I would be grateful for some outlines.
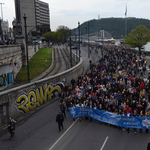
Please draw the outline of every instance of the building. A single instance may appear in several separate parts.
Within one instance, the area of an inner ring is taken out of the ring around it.
[[[50,29],[50,19],[49,15],[50,17],[49,12],[49,5],[48,4],[38,0],[35,0],[35,7],[36,21],[38,27],[39,25],[44,32],[44,29]]]
[[[8,35],[9,28],[9,24],[8,21],[3,21],[3,27],[2,25],[4,34],[5,39],[8,38],[9,38]]]
[[[27,27],[27,31],[29,35],[30,38],[37,35],[37,31],[40,31],[40,33],[49,31],[50,29],[50,21],[49,8],[49,4],[41,1],[39,0],[15,0],[15,6],[16,18],[13,22],[14,35],[19,36],[25,36],[24,21],[24,17],[23,19],[24,14],[26,14],[27,20],[26,19]]]
[[[0,36],[1,34],[0,41],[2,39],[3,33],[4,35],[4,40],[8,38],[9,38],[8,35],[9,29],[9,25],[8,21],[2,21],[0,17]]]

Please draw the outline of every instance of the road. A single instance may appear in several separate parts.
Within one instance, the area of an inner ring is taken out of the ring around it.
[[[130,133],[128,133],[122,130],[120,132],[119,128],[109,125],[105,124],[101,124],[97,121],[89,122],[91,121],[82,119],[82,123],[76,119],[76,122],[73,124],[68,112],[64,122],[64,129],[59,132],[58,127],[55,121],[57,115],[59,111],[59,102],[58,100],[48,105],[44,108],[38,111],[28,118],[23,119],[16,127],[16,135],[11,140],[9,133],[6,134],[0,137],[0,150],[111,150],[109,149],[118,150],[146,150],[147,144],[150,140],[150,133],[146,134],[144,129],[142,133],[137,132],[137,135],[134,134],[131,128]],[[92,57],[87,59],[87,55],[86,48],[82,48],[81,52],[82,52],[81,56],[83,57],[84,63],[86,62],[88,69],[88,63],[90,59],[95,58],[94,60],[99,59],[96,53],[92,51]]]

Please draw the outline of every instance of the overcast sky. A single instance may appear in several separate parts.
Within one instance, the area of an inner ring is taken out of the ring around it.
[[[77,27],[78,23],[79,20],[81,24],[86,21],[93,19],[98,19],[98,15],[100,15],[100,18],[119,17],[125,17],[126,3],[127,5],[127,15],[128,17],[132,17],[150,19],[150,0],[125,0],[127,1],[121,0],[41,0],[47,3],[49,3],[50,11],[50,20],[51,30],[54,31],[56,30],[58,26],[63,25],[69,27],[70,29],[75,28]],[[1,0],[0,3],[5,3],[3,6],[3,16],[4,20],[8,20],[9,22],[9,26],[12,27],[12,21],[15,16],[14,1],[15,0]]]

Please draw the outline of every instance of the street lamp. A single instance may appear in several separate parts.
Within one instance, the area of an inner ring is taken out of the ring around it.
[[[79,62],[80,60],[80,53],[81,55],[80,46],[80,22],[78,22],[78,30],[79,42]]]
[[[3,14],[2,5],[5,4],[0,2],[1,6],[1,11],[2,23],[2,29],[3,41],[5,39],[4,34],[4,29],[3,18]]]
[[[72,54],[71,41],[71,29],[70,32],[70,59],[71,69],[72,67]]]
[[[88,58],[90,58],[90,54],[89,43],[89,21],[88,23]]]
[[[77,36],[75,32],[75,45],[76,49],[75,47],[76,51],[76,61],[77,59]]]
[[[28,37],[30,33],[33,29],[36,29],[34,28],[38,26],[27,26],[26,21],[27,18],[25,13],[23,18],[24,18],[25,35],[26,49],[27,65],[27,69],[28,79],[29,84],[30,82],[30,77],[29,66],[28,53]],[[27,35],[27,27],[35,27],[31,29],[28,33]],[[37,32],[38,34],[37,38],[40,38],[39,33],[40,33],[39,29]],[[36,51],[36,44],[35,46],[35,53]]]
[[[28,80],[29,84],[30,82],[30,77],[29,66],[28,53],[28,46],[27,41],[28,43],[27,30],[26,20],[27,18],[25,14],[24,13],[24,18],[23,16],[24,20],[25,34],[26,50],[27,62],[27,68]]]

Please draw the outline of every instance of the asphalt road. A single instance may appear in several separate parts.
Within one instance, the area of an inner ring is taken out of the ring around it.
[[[125,131],[121,130],[117,127],[105,124],[101,124],[97,121],[93,120],[92,122],[83,119],[81,123],[78,119],[73,125],[72,120],[69,116],[68,111],[64,123],[64,130],[59,132],[57,125],[55,121],[56,116],[59,111],[59,102],[55,100],[55,102],[47,106],[23,122],[16,129],[16,135],[10,141],[10,137],[9,133],[0,138],[0,150],[111,150],[109,149],[118,150],[145,150],[148,142],[150,141],[150,133],[146,134],[144,129],[142,133],[137,132],[137,135],[134,134],[131,129],[129,134]]]
[[[77,120],[73,125],[72,120],[69,116],[68,111],[64,123],[64,129],[60,132],[58,131],[58,127],[55,121],[57,115],[59,111],[59,101],[56,100],[54,103],[48,105],[44,108],[38,111],[30,117],[25,119],[16,126],[16,135],[11,140],[9,133],[6,134],[0,137],[0,150],[112,150],[110,149],[117,150],[146,150],[147,144],[150,140],[150,133],[146,134],[144,129],[142,133],[137,132],[136,136],[130,129],[130,134],[122,130],[120,131],[118,127],[113,126],[105,124],[101,124],[97,121],[93,120],[92,122],[83,119],[81,123]],[[83,59],[88,62],[90,58],[86,59],[87,57],[86,48],[82,48],[83,55]],[[98,57],[97,53],[92,52],[92,56],[95,61]]]

